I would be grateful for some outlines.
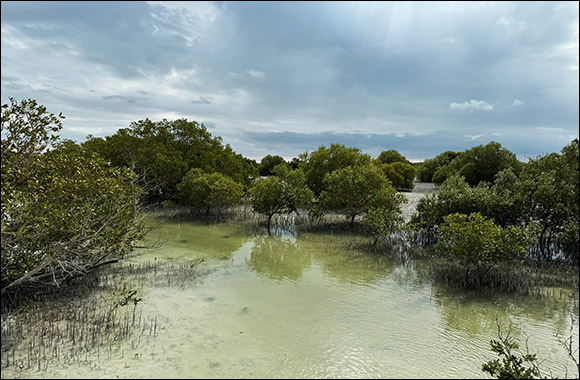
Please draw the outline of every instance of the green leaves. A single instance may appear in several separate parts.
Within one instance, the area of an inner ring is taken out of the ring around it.
[[[410,164],[410,162],[402,155],[399,152],[395,150],[388,150],[380,153],[379,157],[378,155],[378,160],[382,163],[387,164],[391,164],[397,162],[405,163]]]
[[[254,185],[250,190],[250,201],[254,210],[255,211],[269,216],[276,213],[289,212],[294,211],[298,206],[292,202],[292,198],[287,195],[292,190],[289,185],[279,177],[275,176],[271,177],[258,179]]]
[[[252,177],[258,173],[254,164],[232,150],[229,145],[223,146],[221,138],[212,136],[204,125],[187,119],[153,121],[146,119],[133,122],[129,128],[121,129],[114,134],[103,139],[90,137],[82,146],[97,153],[116,167],[131,167],[142,176],[144,187],[148,188],[147,200],[153,202],[167,200],[177,200],[180,196],[176,187],[191,169],[200,169],[208,173],[221,173],[248,187]]]
[[[573,234],[569,234],[567,226],[578,225],[579,217],[579,200],[578,152],[578,139],[574,139],[562,149],[562,154],[553,153],[532,159],[525,165],[520,176],[517,187],[527,212],[532,220],[540,224],[541,230],[538,240],[543,254],[547,257],[551,257],[548,240],[556,241],[561,240],[565,255],[575,263],[579,262],[578,250],[573,247],[578,245],[577,235],[574,243]]]
[[[132,302],[135,307],[143,299],[137,295],[137,290],[127,288],[125,283],[119,293],[117,298],[114,302],[112,307],[115,308],[125,306]]]
[[[325,176],[324,183],[327,189],[321,193],[320,197],[323,208],[337,211],[346,215],[351,221],[352,226],[355,216],[367,211],[372,208],[382,208],[390,212],[396,210],[400,203],[396,202],[395,194],[395,190],[377,165],[370,163],[365,165],[348,166],[334,171]]]
[[[475,186],[482,182],[493,183],[496,175],[501,171],[510,167],[514,169],[516,173],[520,172],[522,164],[512,152],[502,147],[500,143],[493,141],[485,145],[479,145],[467,150],[454,159],[449,165],[452,170],[460,173],[471,186]]]
[[[34,183],[36,179],[37,168],[42,160],[41,155],[46,149],[57,141],[58,137],[52,132],[57,132],[63,127],[58,116],[46,113],[46,108],[37,104],[36,100],[26,99],[18,103],[14,98],[10,98],[10,104],[2,104],[1,131],[2,135],[1,146],[1,196],[3,201],[8,201],[13,195],[17,187]]]
[[[352,166],[362,166],[371,162],[371,158],[368,154],[363,154],[360,149],[352,147],[348,148],[341,144],[333,144],[328,148],[321,146],[317,150],[309,154],[305,154],[301,155],[302,161],[300,165],[304,172],[308,186],[314,193],[317,197],[326,187],[324,182],[326,176],[336,170]]]
[[[446,166],[455,158],[461,153],[457,152],[451,151],[447,151],[440,154],[432,159],[427,159],[423,161],[417,170],[417,176],[420,181],[427,182],[431,182],[440,183],[444,182],[446,177],[436,181],[434,177],[435,172],[439,169]]]
[[[366,213],[363,220],[364,224],[368,226],[376,237],[381,236],[388,236],[392,233],[397,231],[401,226],[403,222],[400,205],[407,201],[401,194],[397,194],[393,191],[385,190],[376,195]]]
[[[130,251],[131,243],[142,236],[142,226],[138,223],[140,191],[133,173],[126,169],[111,168],[106,162],[71,142],[60,143],[52,132],[60,130],[59,119],[32,101],[23,101],[20,105],[13,102],[12,107],[3,106],[2,126],[10,132],[2,137],[2,293],[18,286],[43,280],[56,286],[66,278],[84,273],[94,266],[120,255],[122,251]],[[49,143],[57,149],[45,151]]]
[[[270,176],[275,174],[273,170],[275,166],[282,164],[287,164],[283,157],[277,155],[273,156],[271,155],[267,155],[263,157],[258,168],[258,172],[260,176]]]
[[[523,354],[516,352],[519,348],[519,344],[516,338],[510,335],[511,331],[504,337],[498,328],[498,340],[494,339],[490,341],[491,351],[495,352],[501,359],[496,359],[483,364],[482,371],[487,373],[492,376],[499,379],[541,379],[546,377],[540,377],[540,371],[538,367],[536,354]]]
[[[431,181],[438,184],[445,182],[449,177],[457,173],[464,177],[467,183],[471,186],[475,186],[482,182],[486,182],[493,183],[495,176],[501,171],[508,168],[513,168],[517,174],[521,171],[522,164],[512,152],[502,147],[500,143],[493,141],[485,145],[478,145],[460,153],[449,151],[443,153],[432,159],[425,160],[420,167],[417,174],[418,178],[422,181]]]
[[[213,173],[209,174],[200,169],[191,169],[179,184],[177,188],[180,196],[180,200],[185,204],[190,206],[194,209],[202,209],[209,213],[209,210],[214,208],[219,209],[237,205],[240,203],[243,193],[243,186],[229,177],[219,173]]]
[[[442,224],[446,215],[457,213],[463,214],[478,213],[493,220],[495,224],[506,228],[510,226],[524,226],[534,238],[526,248],[532,248],[540,253],[543,260],[548,261],[552,260],[555,253],[562,254],[573,263],[578,264],[578,233],[579,215],[578,138],[563,147],[562,154],[553,153],[531,159],[520,168],[516,165],[509,165],[495,175],[493,185],[485,181],[472,188],[464,177],[469,177],[468,172],[479,173],[478,164],[474,161],[465,164],[459,172],[449,176],[441,186],[437,194],[422,198],[417,205],[417,213],[411,221],[426,233],[430,241],[436,241],[438,226]],[[468,158],[462,158],[464,154],[468,156],[478,154],[478,162],[493,164],[495,158],[505,163],[510,161],[511,155],[500,149],[498,143],[483,147],[475,147],[472,151],[463,153],[457,160],[467,162]],[[450,168],[454,162],[442,168]],[[437,177],[438,170],[433,177]]]
[[[416,171],[415,167],[409,163],[399,162],[390,163],[382,164],[381,167],[386,176],[390,181],[395,188],[406,189],[413,189],[414,186],[413,181],[415,177]]]
[[[312,192],[306,185],[304,173],[299,168],[298,170],[288,171],[282,176],[273,176],[258,179],[250,190],[249,197],[254,211],[268,216],[268,230],[271,217],[275,214],[289,213],[304,207],[309,207],[314,197]]]
[[[473,213],[469,215],[455,213],[444,217],[444,222],[439,228],[439,240],[436,246],[437,250],[458,260],[468,268],[475,266],[479,269],[501,262],[511,262],[521,260],[529,243],[529,238],[526,231],[522,227],[510,226],[505,228],[495,225],[492,220],[487,219],[479,213]]]

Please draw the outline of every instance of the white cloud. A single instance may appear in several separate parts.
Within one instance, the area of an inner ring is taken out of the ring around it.
[[[185,39],[189,35],[194,36],[210,27],[219,15],[220,11],[218,6],[212,2],[200,1],[148,1],[149,6],[151,6],[151,16],[156,20],[162,23],[170,23],[174,25],[174,32],[181,34]],[[176,30],[181,29],[181,33]]]
[[[505,25],[509,25],[510,23],[506,18],[502,16],[496,20],[496,25],[505,26]]]
[[[549,136],[552,138],[556,138],[565,143],[569,142],[573,139],[579,137],[573,133],[575,131],[564,128],[552,127],[536,127],[533,129],[537,131],[537,135],[542,136],[542,138]]]
[[[480,134],[478,135],[465,135],[463,136],[467,139],[469,139],[473,141],[479,140],[480,138],[484,136],[485,135]]]
[[[163,79],[170,84],[180,84],[184,82],[195,82],[196,84],[200,84],[198,77],[197,71],[195,68],[183,69],[177,69],[172,67],[169,73],[165,75]]]
[[[148,3],[155,6],[165,7],[166,9],[184,13],[184,16],[190,17],[195,16],[205,20],[211,21],[213,22],[216,18],[219,12],[219,7],[212,2],[206,1],[197,1],[193,2],[189,1],[185,2],[181,1],[149,1]]]
[[[477,100],[471,99],[470,101],[466,101],[462,103],[450,103],[449,108],[452,109],[456,109],[468,111],[479,110],[485,111],[489,111],[493,110],[493,106],[486,102],[487,101]]]
[[[233,72],[229,71],[225,74],[229,77],[234,78],[242,78],[246,77],[257,78],[264,78],[266,74],[262,71],[254,69],[250,69],[243,72]]]
[[[247,70],[246,73],[253,78],[263,78],[265,75],[265,73],[261,71],[252,69],[253,70]]]
[[[520,106],[524,106],[526,105],[526,101],[518,100],[520,99],[515,99],[512,104],[511,107]]]
[[[566,133],[570,132],[569,130],[564,128],[548,127],[535,127],[534,129],[542,132],[555,133]]]

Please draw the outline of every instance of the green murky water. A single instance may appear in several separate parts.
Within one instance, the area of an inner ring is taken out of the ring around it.
[[[556,338],[556,334],[569,335],[571,319],[574,315],[573,335],[578,339],[578,309],[567,299],[499,294],[477,295],[459,291],[450,291],[421,278],[415,264],[401,262],[348,247],[364,237],[324,234],[300,233],[296,236],[267,236],[260,234],[245,234],[239,226],[186,223],[163,224],[152,236],[167,240],[161,248],[145,251],[133,261],[160,260],[191,262],[204,258],[198,270],[204,274],[182,286],[161,286],[142,289],[143,301],[140,305],[144,313],[158,316],[161,326],[157,337],[135,348],[128,344],[124,354],[104,361],[90,370],[80,365],[53,368],[44,373],[31,371],[14,375],[30,377],[151,378],[482,378],[481,364],[495,357],[489,349],[489,341],[497,336],[497,320],[506,328],[510,321],[528,335],[528,347],[542,359],[541,368],[563,378],[567,367],[571,375],[575,375],[573,364]],[[11,377],[8,371],[2,377]]]

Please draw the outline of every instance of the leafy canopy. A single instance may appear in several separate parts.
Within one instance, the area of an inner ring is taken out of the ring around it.
[[[235,181],[231,178],[220,173],[206,173],[200,169],[191,169],[177,186],[180,198],[183,204],[191,206],[192,209],[202,209],[209,213],[211,209],[221,209],[239,204],[243,195],[243,186]]]
[[[395,188],[400,189],[413,189],[414,185],[413,181],[415,177],[416,173],[416,169],[411,163],[397,162],[393,163],[386,163],[381,165],[382,170],[386,176],[390,181]]]
[[[487,219],[479,213],[472,213],[468,215],[455,213],[444,217],[444,222],[439,229],[439,240],[436,246],[437,250],[457,259],[467,268],[476,268],[480,271],[484,266],[488,268],[500,262],[516,262],[522,259],[529,244],[529,239],[525,229],[514,226],[509,226],[505,228],[498,226],[491,220]]]
[[[373,207],[379,207],[383,206],[388,207],[392,204],[396,203],[394,197],[396,192],[380,168],[372,162],[365,165],[349,166],[336,170],[326,175],[324,181],[326,190],[322,192],[320,198],[324,209],[334,210],[343,214],[349,218],[352,226],[356,216],[365,212]]]
[[[410,162],[401,154],[398,151],[394,150],[387,150],[381,152],[378,157],[378,160],[385,164],[391,164],[397,162],[405,163],[410,164]]]
[[[348,148],[341,144],[332,144],[328,149],[324,146],[320,146],[318,150],[300,155],[300,166],[304,172],[307,185],[317,197],[326,189],[325,177],[333,171],[351,166],[361,166],[371,163],[371,155],[363,154],[359,148]]]
[[[48,112],[33,100],[24,100],[19,103],[11,98],[9,104],[2,104],[2,169],[1,224],[2,294],[16,292],[23,287],[45,284],[59,285],[65,281],[84,274],[94,268],[123,256],[142,235],[143,227],[140,223],[139,197],[142,190],[136,185],[137,179],[136,174],[125,168],[112,168],[102,159],[69,142],[60,143],[56,134],[61,128],[60,118]]]
[[[274,175],[273,171],[274,167],[280,164],[285,164],[286,162],[283,157],[277,155],[273,156],[268,154],[267,156],[263,157],[258,167],[258,172],[260,176],[267,176]]]
[[[157,122],[146,119],[131,123],[130,127],[118,130],[115,134],[104,139],[90,136],[82,146],[97,153],[117,167],[130,167],[143,175],[144,184],[152,185],[146,195],[148,201],[178,200],[179,196],[177,186],[191,169],[197,168],[209,173],[221,173],[242,184],[247,188],[257,173],[255,162],[235,153],[229,145],[223,146],[221,137],[213,137],[204,124],[182,119],[171,121],[164,119]]]
[[[304,173],[300,169],[291,171],[287,171],[280,170],[277,175],[258,179],[250,190],[249,197],[254,211],[268,216],[268,232],[270,232],[270,223],[273,215],[278,214],[290,213],[304,207],[308,207],[312,201],[313,195],[311,191],[306,185]]]

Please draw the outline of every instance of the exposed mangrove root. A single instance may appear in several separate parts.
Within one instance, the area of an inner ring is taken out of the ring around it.
[[[65,365],[76,364],[85,366],[91,371],[105,366],[105,361],[125,355],[125,348],[129,343],[134,351],[149,344],[163,331],[163,324],[157,316],[144,315],[137,296],[144,287],[169,285],[183,287],[195,278],[198,263],[172,263],[155,260],[139,264],[124,263],[98,270],[68,286],[59,289],[49,288],[42,294],[19,295],[18,306],[11,302],[3,302],[1,318],[1,357],[2,379],[5,372],[26,374],[30,371],[48,372],[50,368]]]

